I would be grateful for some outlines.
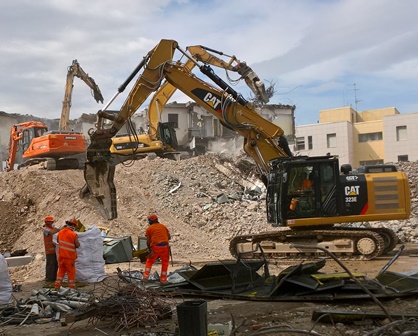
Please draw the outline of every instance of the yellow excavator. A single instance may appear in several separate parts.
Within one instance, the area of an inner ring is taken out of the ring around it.
[[[188,152],[179,150],[175,128],[168,122],[161,122],[161,115],[165,106],[178,88],[167,81],[165,81],[152,96],[146,115],[148,119],[147,126],[149,131],[138,134],[135,128],[128,119],[127,124],[128,134],[115,135],[112,139],[112,144],[110,148],[111,154],[121,162],[127,160],[143,158],[152,153],[162,157],[177,159],[184,157],[188,157]],[[234,82],[244,79],[246,83],[260,103],[268,103],[271,93],[266,90],[264,84],[250,67],[246,63],[241,61],[234,55],[230,56],[226,55],[222,52],[199,45],[187,47],[187,50],[191,55],[195,61],[188,59],[183,66],[184,71],[192,71],[196,64],[196,61],[215,66],[224,69],[228,77],[229,81]],[[235,72],[240,75],[240,79],[231,79],[227,71]],[[228,57],[228,62],[214,55],[214,53]]]
[[[269,258],[316,252],[315,246],[325,248],[334,253],[352,259],[372,259],[393,250],[398,242],[396,234],[390,228],[369,228],[349,227],[335,224],[371,221],[398,220],[408,218],[411,210],[410,191],[407,176],[391,165],[371,166],[355,171],[348,165],[340,166],[338,157],[329,155],[316,157],[293,156],[281,128],[259,115],[251,104],[215,73],[210,65],[196,59],[173,40],[161,40],[143,59],[124,84],[128,83],[141,71],[123,107],[117,115],[106,112],[108,105],[98,113],[97,129],[91,134],[91,144],[88,148],[84,176],[86,184],[83,190],[82,196],[90,195],[97,203],[104,216],[109,219],[117,218],[116,189],[114,183],[115,163],[109,150],[111,139],[149,95],[157,90],[164,80],[183,92],[198,104],[218,118],[222,124],[244,137],[244,151],[256,162],[260,177],[267,186],[267,220],[274,226],[286,227],[285,229],[262,233],[234,237],[230,243],[231,255],[251,258],[263,255]],[[195,62],[195,66],[213,83],[200,79],[181,63],[173,60],[175,51]]]

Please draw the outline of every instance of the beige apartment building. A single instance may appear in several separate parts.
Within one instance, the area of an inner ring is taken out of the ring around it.
[[[400,114],[396,108],[392,107],[358,112],[350,107],[343,107],[333,109],[321,110],[318,124],[296,126],[296,138],[294,149],[295,155],[307,155],[311,156],[331,154],[339,156],[341,164],[350,163],[354,169],[362,165],[397,162],[402,161],[418,161],[418,113]]]

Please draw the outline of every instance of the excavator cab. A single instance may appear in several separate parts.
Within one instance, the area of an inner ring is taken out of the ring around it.
[[[287,226],[292,228],[303,227],[317,227],[333,225],[334,223],[353,222],[408,218],[410,213],[409,186],[405,174],[392,169],[377,169],[346,172],[346,174],[340,174],[339,161],[337,157],[325,156],[323,157],[299,157],[274,159],[270,164],[272,168],[269,176],[267,201],[268,221],[275,226]]]
[[[159,122],[156,131],[158,140],[154,140],[151,138],[149,133],[131,134],[123,134],[120,136],[117,135],[112,138],[112,143],[110,147],[110,154],[121,162],[126,160],[143,158],[152,153],[164,157],[168,156],[168,154],[175,152],[178,146],[178,144],[175,130],[171,123],[165,122],[166,123]]]
[[[175,129],[172,124],[172,123],[169,122],[163,123],[160,122],[158,125],[158,138],[162,140],[165,146],[168,146],[173,152],[178,147],[178,143]]]
[[[40,137],[49,130],[45,127],[34,127],[32,128],[26,128],[22,129],[18,147],[18,153],[19,151],[22,153],[26,151],[29,147],[30,144],[34,138]]]

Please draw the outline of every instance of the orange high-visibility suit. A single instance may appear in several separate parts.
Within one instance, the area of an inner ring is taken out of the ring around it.
[[[76,274],[75,261],[77,258],[77,254],[76,249],[79,245],[77,233],[67,227],[66,227],[58,233],[58,264],[59,268],[58,269],[57,276],[55,284],[55,289],[59,289],[66,273],[68,278],[68,287],[75,289],[75,278]]]
[[[160,283],[167,283],[167,274],[169,263],[169,246],[168,242],[170,238],[169,231],[165,225],[158,222],[154,222],[147,227],[145,235],[147,238],[147,243],[150,253],[146,261],[145,272],[144,270],[143,279],[146,280],[148,279],[152,268],[152,266],[157,258],[160,258],[161,262],[161,266]]]

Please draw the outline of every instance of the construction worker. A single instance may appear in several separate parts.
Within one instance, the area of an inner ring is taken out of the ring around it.
[[[76,250],[80,245],[77,234],[75,231],[77,227],[77,221],[75,218],[71,218],[71,219],[65,222],[65,226],[58,234],[58,269],[55,285],[55,289],[58,290],[60,289],[65,274],[67,274],[68,282],[68,287],[75,289],[76,286],[75,279],[76,274],[75,261],[77,258],[77,254]]]
[[[147,217],[149,225],[146,230],[145,235],[147,239],[147,245],[149,254],[146,261],[145,270],[143,274],[143,280],[148,280],[152,267],[152,266],[157,258],[160,258],[161,262],[161,267],[160,282],[163,284],[167,283],[167,273],[169,264],[170,252],[169,241],[171,237],[169,231],[165,225],[159,222],[157,214],[153,213]]]
[[[305,171],[303,174],[303,180],[301,185],[301,189],[304,190],[312,188],[313,184],[312,180],[308,178],[308,175]]]
[[[43,231],[43,238],[45,250],[46,258],[45,281],[51,283],[55,282],[58,268],[58,263],[56,253],[56,248],[53,242],[53,235],[61,230],[55,227],[54,224],[55,220],[53,216],[46,216],[44,220]]]

